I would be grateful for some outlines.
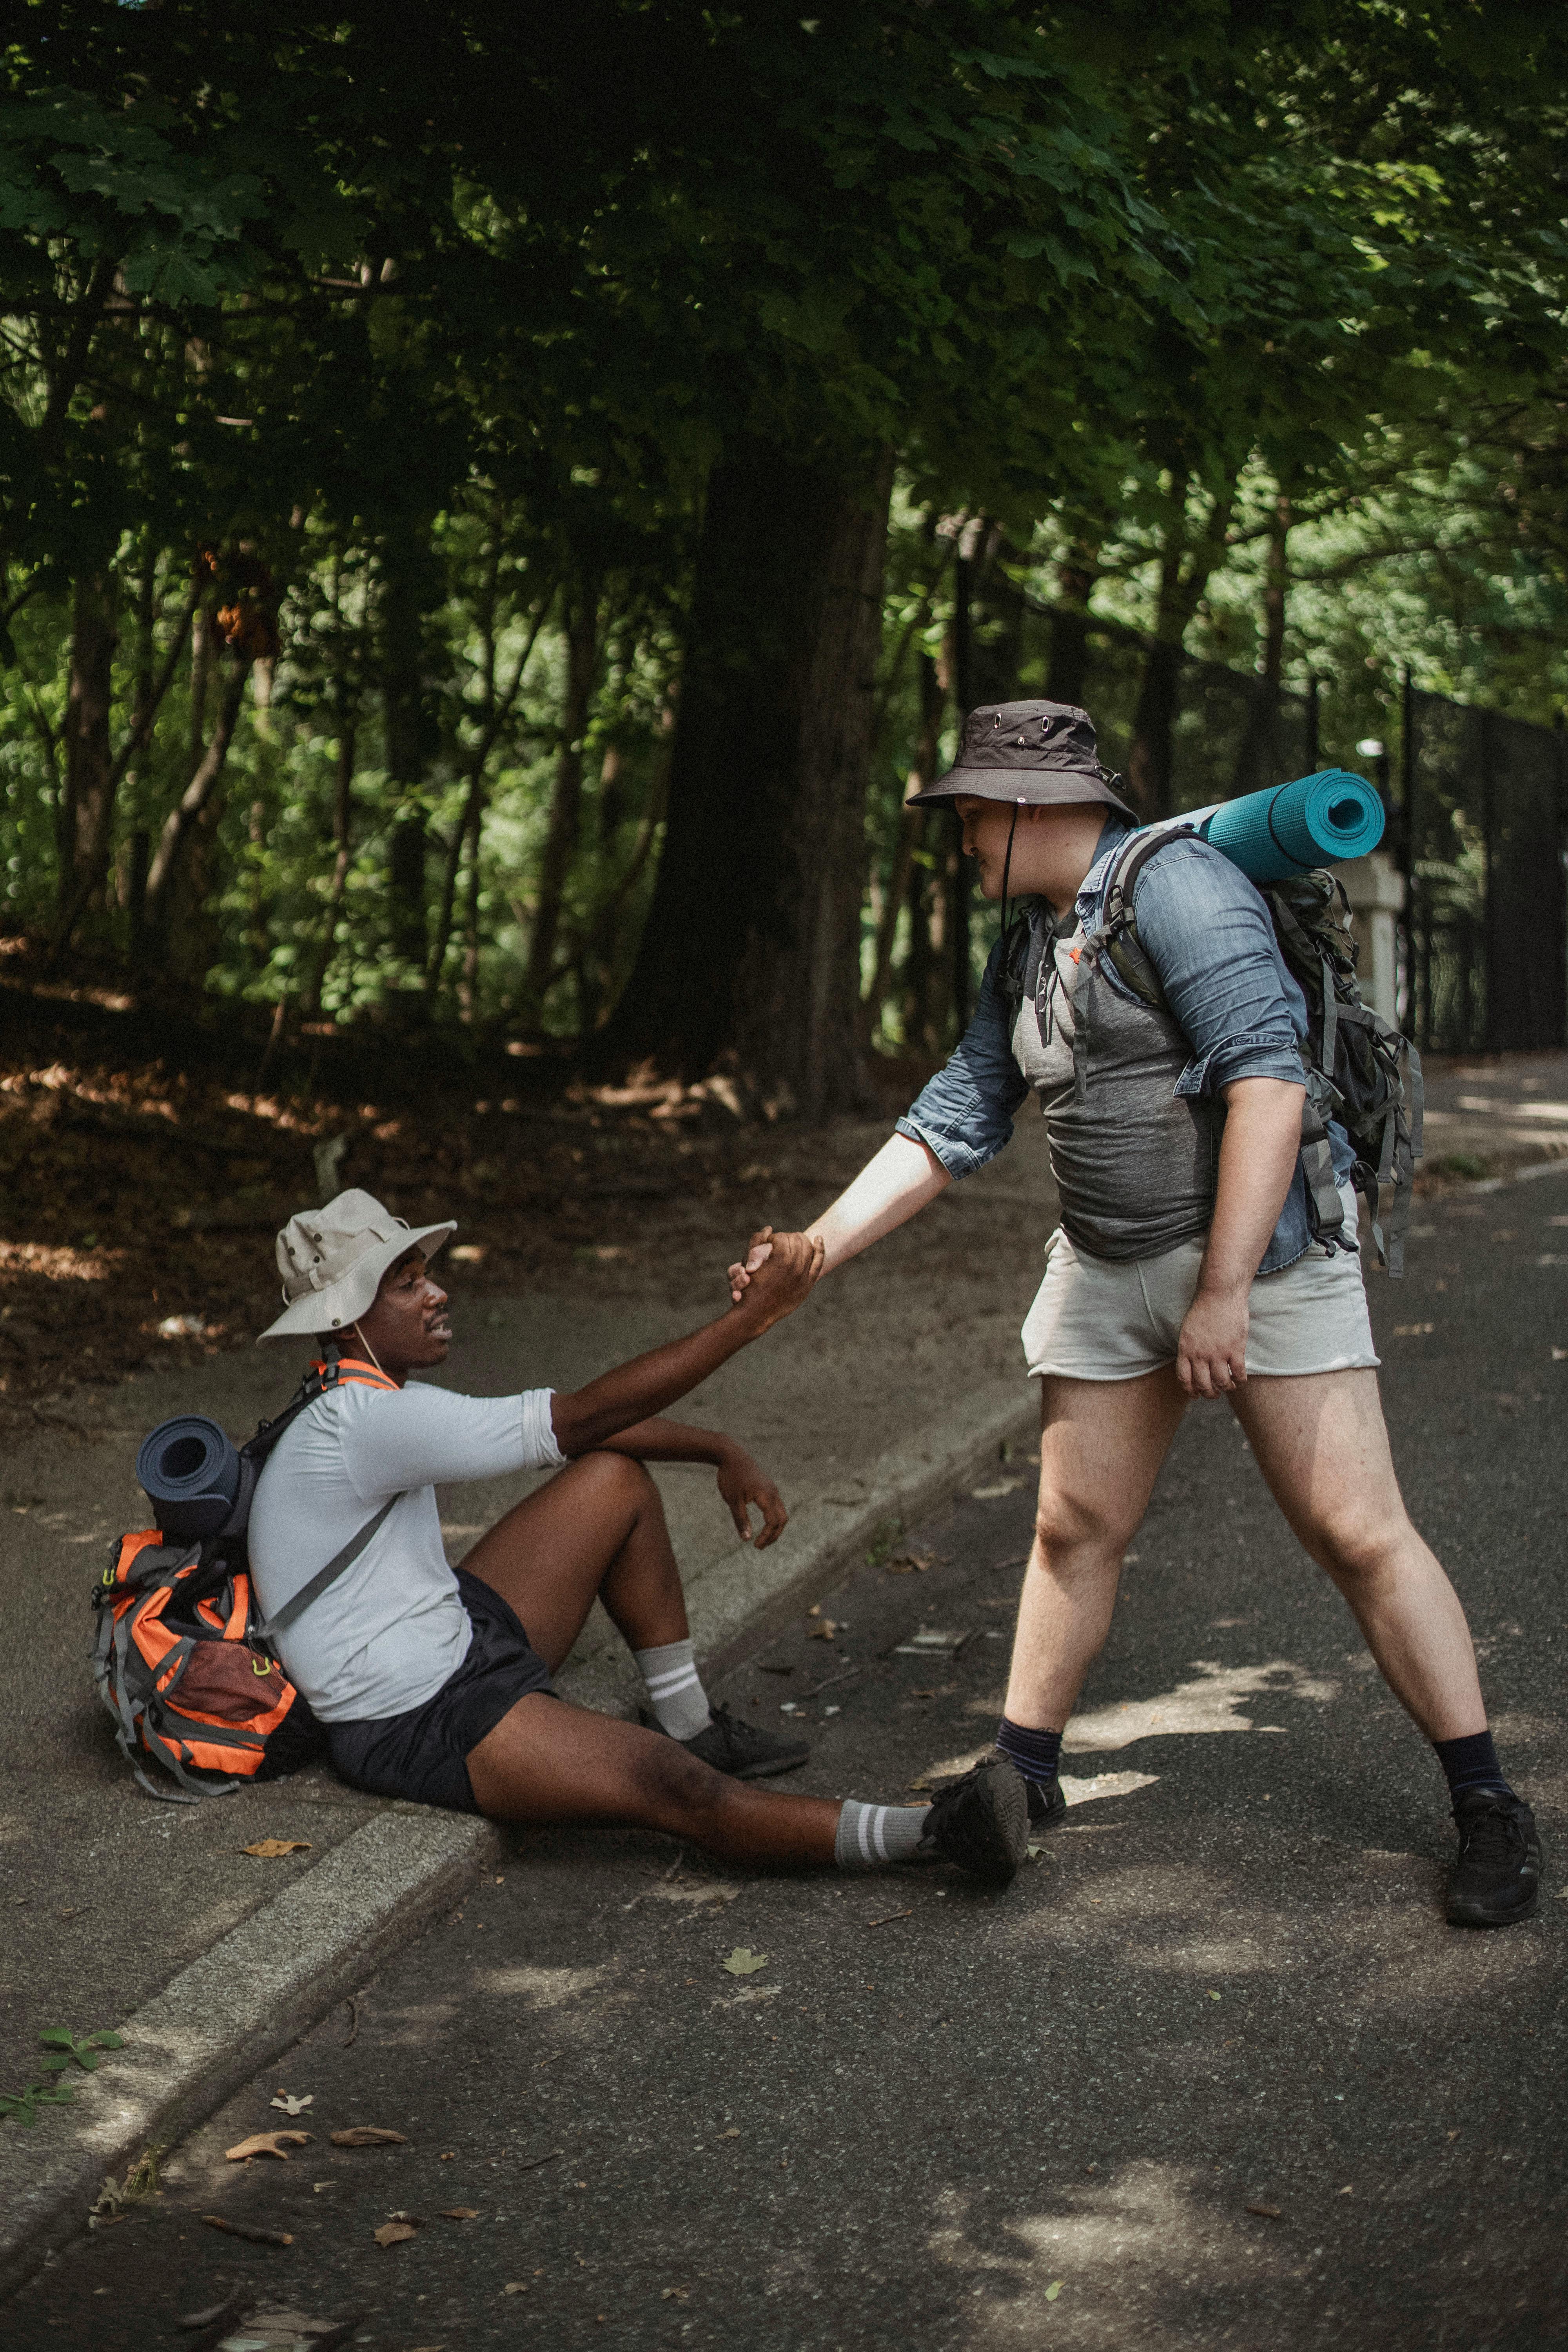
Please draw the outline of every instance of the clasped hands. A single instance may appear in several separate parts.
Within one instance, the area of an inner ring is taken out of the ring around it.
[[[777,1234],[772,1226],[763,1226],[752,1235],[744,1259],[730,1265],[727,1273],[732,1304],[761,1315],[763,1329],[790,1312],[802,1302],[823,1271],[826,1246],[821,1239],[800,1233]]]

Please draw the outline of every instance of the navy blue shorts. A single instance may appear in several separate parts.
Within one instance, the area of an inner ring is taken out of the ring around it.
[[[538,1691],[552,1693],[551,1675],[508,1602],[484,1580],[459,1568],[456,1572],[459,1592],[474,1630],[467,1655],[441,1689],[420,1706],[390,1717],[328,1725],[330,1759],[339,1775],[362,1791],[478,1813],[465,1759],[522,1696]]]

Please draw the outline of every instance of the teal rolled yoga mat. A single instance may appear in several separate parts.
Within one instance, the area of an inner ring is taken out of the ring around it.
[[[1384,830],[1386,812],[1378,793],[1363,777],[1336,768],[1223,803],[1201,824],[1201,834],[1256,883],[1269,884],[1328,863],[1363,856],[1377,846]]]

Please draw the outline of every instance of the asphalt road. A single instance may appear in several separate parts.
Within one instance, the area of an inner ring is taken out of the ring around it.
[[[735,2347],[752,2352],[1001,2352],[1054,2345],[1092,2352],[1285,2352],[1327,2345],[1420,2352],[1519,2352],[1568,2342],[1568,2165],[1561,2128],[1568,1879],[1568,1745],[1562,1706],[1568,1381],[1568,1170],[1492,1194],[1422,1206],[1409,1278],[1373,1289],[1395,1450],[1416,1517],[1447,1560],[1472,1616],[1503,1759],[1537,1804],[1547,1843],[1547,1895],[1534,1920],[1489,1937],[1448,1929],[1439,1906],[1451,1837],[1438,1770],[1361,1654],[1350,1620],[1279,1522],[1224,1407],[1191,1413],[1130,1560],[1118,1620],[1075,1728],[1073,1810],[1009,1892],[991,1894],[937,1869],[795,1881],[721,1875],[668,1845],[630,1835],[518,1834],[501,1872],[168,2159],[163,2196],[64,2252],[0,2319],[7,2352],[63,2344],[114,2352],[292,2342],[255,2316],[258,2305],[355,2325],[344,2338],[395,2352],[516,2346]],[[890,1796],[980,1750],[993,1728],[1030,1514],[1029,1486],[956,1502],[914,1538],[941,1558],[921,1573],[868,1565],[824,1602],[831,1641],[800,1624],[731,1685],[743,1712],[799,1708],[816,1743],[801,1787]],[[287,2161],[226,2162],[226,2148],[273,2126],[310,2132]],[[360,2124],[399,2131],[404,2145],[335,2149],[329,2133]],[[293,2236],[289,2247],[252,2243],[205,2225],[205,2213]],[[957,1650],[900,1654],[919,1627],[963,1636]],[[373,2233],[405,2213],[419,2225],[385,2246]],[[735,1975],[723,1962],[743,1946],[766,1965]],[[280,2091],[311,2102],[294,2118],[270,2104]]]

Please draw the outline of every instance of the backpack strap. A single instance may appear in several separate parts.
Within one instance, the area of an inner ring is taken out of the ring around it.
[[[1301,1052],[1306,1087],[1302,1108],[1300,1160],[1307,1189],[1313,1238],[1326,1242],[1343,1235],[1344,1209],[1334,1171],[1326,1119],[1337,1098],[1334,1089]]]
[[[1101,957],[1108,958],[1132,994],[1154,1009],[1163,1006],[1164,1001],[1158,976],[1137,935],[1133,908],[1137,883],[1151,858],[1170,841],[1196,835],[1197,827],[1186,821],[1135,831],[1113,851],[1102,891],[1100,924],[1077,952],[1075,976],[1068,993],[1074,1017],[1073,1052],[1076,1101],[1081,1105],[1087,1098],[1094,984]]]
[[[378,1511],[337,1553],[263,1625],[255,1629],[254,1638],[271,1643],[278,1633],[285,1631],[356,1561],[403,1496],[401,1492],[390,1497]]]

